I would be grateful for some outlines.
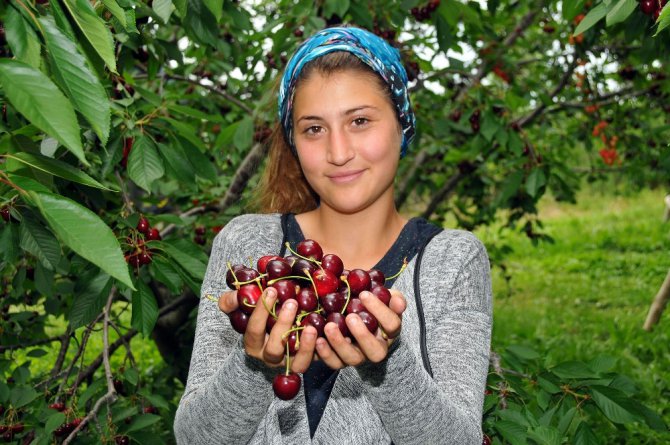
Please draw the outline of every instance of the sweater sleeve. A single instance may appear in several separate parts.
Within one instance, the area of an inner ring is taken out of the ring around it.
[[[481,425],[484,394],[487,375],[492,321],[490,268],[487,254],[483,245],[473,235],[458,231],[461,235],[453,243],[446,237],[430,243],[421,266],[421,293],[426,321],[428,353],[433,374],[432,378],[424,368],[420,355],[415,352],[402,334],[396,339],[386,360],[379,364],[366,363],[358,368],[366,395],[375,407],[387,431],[396,445],[434,443],[468,445],[479,445],[482,441]]]
[[[228,290],[225,280],[227,269],[226,263],[230,260],[233,264],[245,262],[258,250],[251,241],[246,242],[246,233],[258,229],[248,224],[255,222],[246,217],[233,219],[215,238],[201,291],[194,344],[186,388],[178,407],[174,423],[176,443],[193,445],[218,443],[235,444],[247,443],[255,433],[273,398],[271,383],[274,373],[261,362],[246,355],[242,345],[242,336],[233,330],[227,316],[218,309],[217,303],[205,298],[208,294],[218,298],[221,293]]]

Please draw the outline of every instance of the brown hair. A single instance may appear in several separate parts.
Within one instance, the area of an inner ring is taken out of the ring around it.
[[[270,146],[268,158],[253,201],[253,206],[262,213],[300,213],[316,209],[319,198],[307,181],[304,175],[296,154],[292,150],[287,141],[280,122],[276,122],[270,140]],[[296,85],[296,90],[300,83],[306,80],[315,72],[326,75],[351,70],[373,75],[377,80],[381,90],[386,94],[391,102],[391,92],[382,78],[356,56],[348,52],[338,51],[327,54],[312,61],[305,66],[299,75]]]

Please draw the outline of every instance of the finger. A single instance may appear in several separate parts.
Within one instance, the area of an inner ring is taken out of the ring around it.
[[[227,314],[229,314],[238,308],[237,296],[236,291],[228,291],[221,294],[218,300],[218,306],[221,311]]]
[[[337,355],[332,349],[326,339],[319,336],[316,341],[316,349],[319,359],[325,363],[328,367],[335,370],[344,368],[345,364]]]
[[[365,355],[354,345],[343,336],[336,324],[331,322],[326,325],[324,330],[330,346],[337,355],[346,365],[357,366],[364,362],[366,359]],[[359,320],[362,325],[361,319],[356,316]]]
[[[287,340],[282,337],[286,332],[290,330],[293,325],[298,308],[297,301],[293,299],[288,299],[282,306],[276,322],[271,331],[263,352],[263,360],[270,363],[276,363],[281,361],[286,351],[285,346]]]
[[[266,334],[265,329],[269,313],[265,306],[272,307],[277,297],[275,288],[269,288],[264,291],[259,300],[256,307],[253,311],[249,319],[244,337],[244,343],[246,351],[255,357],[259,357],[266,340]],[[264,298],[265,305],[260,300]]]
[[[291,371],[298,373],[304,373],[308,368],[314,356],[317,334],[316,329],[312,326],[307,326],[301,333],[299,339],[299,346],[296,354],[291,363]]]
[[[387,342],[380,337],[371,333],[358,315],[359,314],[349,314],[345,320],[350,332],[357,342],[357,349],[365,358],[374,363],[378,363],[386,357],[388,349]],[[337,347],[333,346],[338,353],[339,356],[339,351]],[[348,360],[340,355],[345,362]]]
[[[394,289],[390,290],[392,296],[390,301],[389,306],[394,312],[400,316],[405,310],[407,306],[407,303],[405,298],[401,292]]]
[[[381,328],[389,338],[393,339],[399,335],[401,328],[401,318],[392,310],[370,292],[361,292],[359,297],[361,301],[370,314],[376,318]]]

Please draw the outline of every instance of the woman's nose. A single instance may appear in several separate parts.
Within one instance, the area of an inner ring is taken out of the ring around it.
[[[327,154],[327,161],[335,165],[343,165],[350,161],[355,155],[355,151],[353,147],[353,141],[345,131],[339,130],[334,130],[330,132],[329,144]]]

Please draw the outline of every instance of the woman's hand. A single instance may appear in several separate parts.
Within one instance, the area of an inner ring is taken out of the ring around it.
[[[316,351],[320,359],[333,369],[338,369],[348,366],[357,366],[367,361],[375,363],[381,362],[387,356],[389,347],[395,338],[400,334],[402,314],[406,308],[406,301],[402,294],[395,290],[391,290],[392,297],[388,307],[370,292],[362,292],[360,298],[367,311],[377,319],[380,327],[374,334],[369,331],[357,314],[349,314],[346,318],[346,323],[351,335],[356,339],[356,345],[348,338],[344,337],[335,323],[326,323],[325,330],[326,339],[318,338],[316,342]]]
[[[283,337],[284,333],[290,330],[295,319],[298,308],[296,300],[289,300],[283,304],[281,309],[277,315],[277,321],[268,335],[266,331],[267,319],[271,316],[267,309],[273,307],[278,295],[274,288],[269,287],[264,291],[250,317],[247,326],[244,336],[244,345],[246,354],[262,361],[269,367],[285,366],[285,359],[287,338]],[[291,358],[290,367],[293,372],[302,373],[306,371],[314,356],[317,333],[314,327],[310,326],[301,331],[299,348],[295,356]],[[218,301],[219,309],[228,315],[238,307],[237,291],[230,291],[222,294]],[[260,300],[264,298],[265,304]]]

